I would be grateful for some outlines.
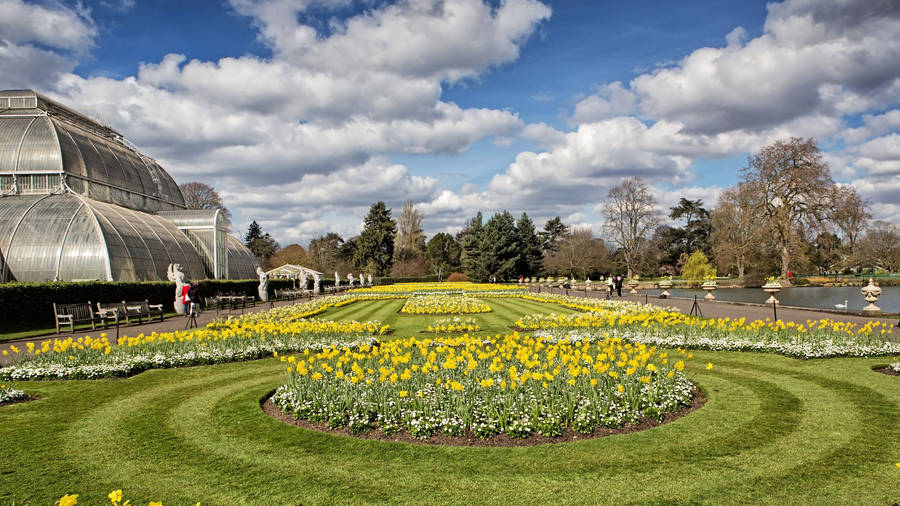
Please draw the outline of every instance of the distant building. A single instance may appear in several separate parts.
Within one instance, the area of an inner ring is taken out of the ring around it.
[[[228,226],[218,210],[188,210],[176,182],[160,165],[128,144],[121,134],[103,124],[31,90],[0,91],[0,281],[64,281],[87,280],[131,281],[164,280],[169,263],[180,263],[188,279],[256,279],[257,259],[237,238],[228,233]]]

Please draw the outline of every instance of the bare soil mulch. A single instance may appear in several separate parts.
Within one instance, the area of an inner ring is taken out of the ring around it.
[[[348,428],[331,429],[326,422],[312,422],[301,419],[294,419],[293,415],[282,412],[267,395],[260,403],[262,410],[269,416],[286,424],[324,433],[366,439],[424,445],[466,446],[475,447],[513,447],[572,442],[629,433],[639,432],[672,422],[702,407],[706,401],[706,397],[699,389],[695,389],[691,404],[683,407],[676,412],[666,414],[661,420],[647,419],[638,424],[630,424],[618,429],[597,427],[591,434],[578,433],[569,427],[561,435],[552,437],[537,435],[532,435],[526,438],[513,438],[506,434],[501,434],[485,439],[470,434],[462,437],[452,437],[439,433],[424,439],[416,438],[404,431],[394,434],[386,434],[380,429],[375,429],[368,432],[356,435],[350,433]]]
[[[887,375],[896,376],[900,376],[900,373],[897,372],[892,369],[888,366],[885,366],[887,367],[877,369],[873,369],[877,372],[879,372]]]

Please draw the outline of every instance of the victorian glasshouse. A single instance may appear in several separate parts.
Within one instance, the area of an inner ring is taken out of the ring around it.
[[[26,282],[92,280],[121,281],[165,280],[168,264],[180,264],[187,278],[234,279],[255,278],[256,257],[228,230],[228,224],[220,211],[187,209],[185,199],[172,177],[153,159],[137,151],[121,134],[100,122],[31,90],[0,91],[0,281]]]

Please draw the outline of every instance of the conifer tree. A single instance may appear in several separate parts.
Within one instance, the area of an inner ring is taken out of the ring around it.
[[[516,224],[517,256],[515,270],[515,275],[529,277],[540,274],[543,269],[543,258],[541,241],[536,233],[533,221],[528,217],[527,213],[523,213]]]
[[[391,217],[391,210],[386,208],[385,202],[379,201],[371,206],[370,210],[364,221],[364,229],[357,239],[354,260],[355,264],[377,276],[384,276],[390,271],[393,262],[394,244],[394,238],[396,227],[395,221]]]

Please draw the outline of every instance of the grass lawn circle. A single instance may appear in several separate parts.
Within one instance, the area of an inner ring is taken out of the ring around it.
[[[480,438],[471,433],[460,437],[453,437],[440,433],[432,435],[425,439],[417,438],[404,431],[392,434],[387,434],[378,428],[359,434],[351,434],[347,427],[330,429],[327,422],[312,422],[302,419],[295,419],[292,414],[285,413],[273,403],[271,398],[275,391],[270,392],[260,400],[260,407],[266,415],[289,425],[309,430],[361,439],[429,445],[481,447],[514,447],[573,442],[623,434],[628,434],[646,430],[675,421],[702,407],[706,401],[706,396],[700,388],[695,387],[690,406],[684,406],[676,412],[666,414],[659,420],[647,418],[637,424],[627,424],[619,429],[595,427],[592,433],[583,433],[575,431],[570,427],[566,428],[562,435],[552,437],[534,434],[524,438],[514,438],[505,433],[486,438]]]

